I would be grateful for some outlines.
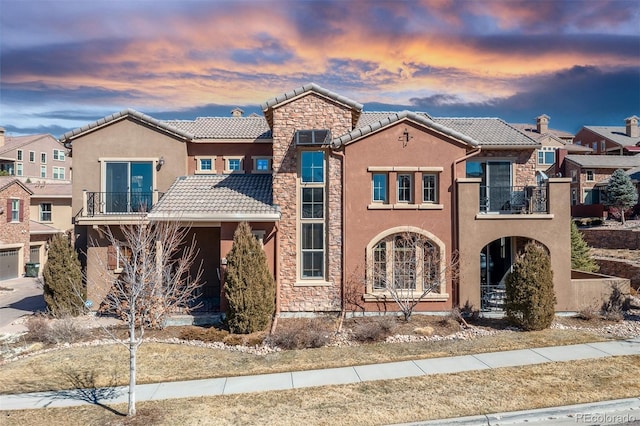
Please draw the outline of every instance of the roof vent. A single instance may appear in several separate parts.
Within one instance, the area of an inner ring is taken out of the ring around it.
[[[322,130],[300,130],[296,131],[295,135],[296,145],[326,145],[330,143],[331,137],[331,132],[327,129]]]
[[[232,117],[242,117],[244,113],[244,111],[238,107],[237,107],[232,110],[231,109],[231,113]]]

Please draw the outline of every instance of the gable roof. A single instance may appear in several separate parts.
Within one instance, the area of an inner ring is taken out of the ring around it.
[[[257,115],[256,116],[240,117],[199,117],[194,120],[169,120],[162,122],[167,125],[184,132],[193,135],[194,142],[210,139],[235,140],[270,140],[273,136],[265,118]]]
[[[12,176],[0,176],[0,191],[2,191],[14,184],[16,184],[23,188],[29,195],[32,195],[33,193],[27,186],[18,179]]]
[[[477,141],[470,137],[433,121],[427,114],[423,114],[406,111],[400,112],[372,114],[372,119],[359,119],[358,124],[362,127],[358,127],[346,134],[333,139],[331,143],[332,147],[337,148],[343,145],[349,144],[371,134],[404,120],[409,120],[452,138],[461,141],[474,147],[480,145]],[[379,120],[375,122],[373,117]]]
[[[546,133],[540,134],[537,129],[537,125],[532,124],[514,123],[510,123],[511,126],[517,129],[527,135],[536,140],[544,136],[550,136],[557,140],[562,141],[563,143],[567,140],[573,139],[574,135],[568,132],[562,130],[554,129],[548,129]],[[547,115],[543,114],[541,117],[549,118]]]
[[[481,147],[486,147],[496,149],[501,149],[514,148],[518,149],[525,148],[535,148],[540,147],[539,143],[530,137],[519,131],[500,118],[459,118],[435,117],[433,120],[438,123],[476,140]]]
[[[615,169],[620,168],[627,169],[640,166],[640,156],[628,156],[606,155],[568,155],[564,158],[582,167],[599,168],[608,168]]]
[[[277,96],[268,100],[261,105],[264,115],[271,129],[273,126],[273,109],[279,106],[310,93],[315,93],[321,96],[348,107],[352,110],[352,124],[354,127],[363,108],[362,104],[324,88],[314,83],[310,83]]]
[[[280,209],[273,204],[272,191],[272,176],[268,174],[230,174],[228,175],[190,175],[177,178],[167,192],[156,204],[148,215],[149,220],[179,220],[185,222],[217,221],[222,222],[253,221],[276,221],[280,219]]]
[[[186,140],[193,139],[193,136],[189,133],[171,126],[159,120],[132,109],[127,109],[110,115],[81,127],[65,133],[59,138],[60,142],[67,144],[71,143],[73,139],[93,131],[110,124],[129,118],[153,127],[170,134]]]
[[[584,126],[583,128],[609,140],[619,145],[624,147],[629,146],[634,146],[640,143],[640,137],[630,137],[626,135],[626,126]]]
[[[54,141],[59,144],[60,142],[54,138],[51,134],[37,134],[36,135],[16,136],[6,136],[5,139],[4,145],[0,146],[0,155],[25,146],[45,138],[50,138]]]

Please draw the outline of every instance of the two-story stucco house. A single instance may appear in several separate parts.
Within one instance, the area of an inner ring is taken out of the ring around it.
[[[226,255],[231,248],[234,230],[240,221],[248,221],[257,237],[261,239],[277,286],[277,310],[283,315],[341,311],[345,303],[346,286],[355,286],[359,305],[366,311],[397,310],[394,303],[385,297],[388,290],[371,275],[371,265],[398,279],[397,261],[411,255],[418,271],[403,272],[405,283],[419,294],[424,282],[417,276],[425,264],[424,253],[439,253],[437,269],[448,264],[456,252],[459,257],[459,275],[445,279],[419,302],[416,311],[445,311],[468,303],[477,309],[494,307],[514,258],[528,240],[541,242],[551,254],[558,311],[578,309],[570,268],[569,178],[551,178],[541,183],[535,182],[538,142],[498,118],[439,118],[416,112],[365,112],[361,104],[311,83],[268,100],[262,106],[264,116],[242,116],[238,109],[229,117],[209,117],[186,121],[161,121],[129,109],[64,134],[60,139],[72,151],[74,159],[73,210],[78,248],[87,253],[88,296],[97,307],[111,284],[99,266],[109,264],[113,276],[118,273],[116,247],[110,247],[99,228],[137,222],[171,220],[189,225],[200,249],[196,264],[203,263],[205,284],[200,298],[206,310],[220,309]],[[426,243],[408,255],[397,242],[399,237],[408,235]]]

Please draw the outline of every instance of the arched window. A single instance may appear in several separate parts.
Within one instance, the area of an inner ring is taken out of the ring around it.
[[[404,290],[420,294],[426,292],[439,293],[444,292],[444,279],[441,274],[442,254],[440,248],[424,235],[413,232],[391,233],[371,245],[369,268],[368,274],[373,292],[379,292]]]

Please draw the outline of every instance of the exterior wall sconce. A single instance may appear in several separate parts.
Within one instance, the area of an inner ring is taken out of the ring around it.
[[[156,169],[158,172],[165,163],[164,157],[162,156],[161,156],[156,167]]]

